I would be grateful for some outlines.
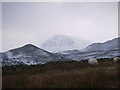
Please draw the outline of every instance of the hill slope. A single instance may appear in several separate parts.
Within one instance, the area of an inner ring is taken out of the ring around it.
[[[28,44],[22,47],[10,50],[4,53],[2,53],[2,60],[3,60],[2,62],[3,66],[5,65],[9,65],[24,64],[30,65],[37,64],[42,64],[47,62],[52,61],[63,59],[63,57],[59,56],[61,55],[51,53],[37,47],[31,44]]]
[[[75,60],[79,61],[80,60],[88,59],[95,58],[113,58],[119,56],[120,56],[120,50],[118,46],[120,45],[120,38],[116,38],[111,40],[110,40],[103,43],[96,43],[92,44],[81,50],[71,50],[60,52],[59,53],[65,56],[66,59]]]
[[[118,48],[118,45],[120,45],[120,37],[118,38],[117,38],[107,41],[103,43],[94,43],[83,49],[85,51],[92,51],[99,50],[103,50],[116,49]]]

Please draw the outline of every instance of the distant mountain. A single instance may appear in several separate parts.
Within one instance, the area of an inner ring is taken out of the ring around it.
[[[31,44],[28,44],[22,47],[10,50],[6,52],[2,53],[2,62],[3,66],[6,65],[14,65],[23,64],[30,65],[39,64],[43,64],[50,61],[62,60],[65,59],[61,56],[60,55],[51,53],[37,47]]]
[[[71,50],[60,52],[59,53],[63,55],[66,59],[71,60],[78,60],[76,61],[82,60],[94,58],[113,58],[119,56],[120,56],[120,52],[119,54],[120,50],[119,48],[120,42],[120,37],[118,38],[117,38],[107,41],[103,43],[95,43],[88,46],[82,50]]]
[[[110,49],[108,50],[104,50],[90,51],[84,51],[74,52],[74,50],[69,52],[68,50],[69,53],[66,52],[68,51],[60,52],[60,54],[62,54],[66,59],[67,60],[76,60],[74,61],[86,60],[96,58],[94,59],[105,58],[113,58],[119,56],[120,56],[120,53],[117,52],[120,52],[120,49]]]
[[[6,66],[14,65],[18,65],[22,64],[27,65],[31,65],[42,64],[47,63],[53,61],[64,61],[73,60],[77,61],[89,59],[94,58],[113,58],[119,56],[120,56],[120,50],[118,46],[120,45],[120,37],[107,41],[103,43],[96,43],[92,44],[81,50],[77,50],[76,47],[78,47],[79,48],[74,40],[69,37],[63,36],[56,36],[46,42],[49,44],[44,44],[49,47],[48,48],[53,49],[57,51],[59,50],[59,51],[60,52],[54,53],[52,53],[40,48],[35,46],[31,44],[28,44],[18,48],[7,51],[2,53],[0,51],[0,61],[2,61],[2,66],[8,65]],[[51,45],[52,48],[50,48]],[[62,51],[60,51],[60,50],[64,50]],[[68,46],[69,48],[66,47]],[[69,49],[71,48],[72,50]],[[1,63],[0,65],[1,67]],[[67,50],[68,49],[70,50]]]
[[[57,52],[57,53],[65,55],[72,54],[80,53],[80,51],[75,49],[74,50],[70,50]]]
[[[120,37],[118,38],[117,38],[107,41],[103,43],[94,43],[83,49],[83,51],[90,51],[103,50],[116,49],[118,48],[118,45],[120,45]]]
[[[80,50],[78,49],[83,49],[85,47],[90,44],[90,42],[77,38],[72,37],[68,36],[60,35],[56,35],[54,36],[48,40],[44,42],[41,46],[41,48],[42,48],[48,51],[52,52],[56,52],[70,50],[76,49]]]

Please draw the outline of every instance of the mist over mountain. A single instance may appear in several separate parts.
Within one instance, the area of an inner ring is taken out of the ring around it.
[[[73,37],[61,35],[56,35],[54,36],[48,40],[46,41],[42,44],[41,43],[41,48],[42,48],[50,52],[56,52],[69,50],[78,49],[78,50],[82,49],[91,43],[89,42],[88,41]]]

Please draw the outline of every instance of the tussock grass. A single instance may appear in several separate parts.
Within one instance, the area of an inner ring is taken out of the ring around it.
[[[101,63],[98,65],[88,65],[86,61],[82,62],[63,63],[59,63],[53,64],[51,63],[41,66],[40,65],[27,67],[28,66],[24,66],[24,68],[22,68],[23,66],[10,67],[8,70],[6,66],[6,69],[3,69],[3,88],[120,88],[120,83],[119,74],[120,76],[119,69],[119,64],[117,63],[113,63],[112,60],[108,60],[108,58],[105,62],[104,60],[98,61]],[[17,70],[16,67],[19,67]]]

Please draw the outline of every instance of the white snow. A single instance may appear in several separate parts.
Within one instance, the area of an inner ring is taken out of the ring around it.
[[[107,41],[103,43],[94,43],[90,45],[83,49],[81,50],[86,51],[90,51],[101,50],[105,50],[114,49],[118,49],[118,44],[120,41],[120,37],[118,38],[117,38]]]
[[[80,51],[82,50],[75,50],[77,49],[65,51],[58,51],[60,52],[55,54],[53,53],[48,53],[48,52],[38,48],[38,51],[37,49],[33,52],[28,52],[26,53],[20,50],[20,51],[17,50],[18,53],[15,53],[15,55],[10,51],[8,51],[4,53],[5,55],[5,59],[2,58],[3,61],[1,61],[7,64],[5,65],[15,65],[21,63],[28,65],[44,64],[44,63],[52,61],[56,61],[61,59],[61,55],[62,56],[67,59],[64,60],[74,60],[78,61],[82,60],[91,60],[100,58],[114,58],[115,63],[118,60],[113,57],[119,57],[120,55],[120,53],[117,52],[120,52],[120,50],[117,46],[116,40],[118,39],[114,39],[112,40],[111,40],[101,44],[102,43],[93,44],[87,47],[85,52],[84,50]],[[75,43],[75,40],[74,40],[69,37],[60,36],[56,36],[56,39],[55,36],[52,40],[48,40],[46,45],[46,47],[47,47],[54,50],[63,50],[61,49],[65,50],[69,48],[69,49],[73,48],[71,49],[78,47],[78,44]],[[56,60],[56,55],[58,55],[57,58]],[[96,63],[95,60],[94,61],[93,63]],[[90,46],[90,50],[89,48]],[[90,62],[92,61],[88,61]],[[99,50],[96,50],[97,49]]]
[[[13,58],[13,53],[9,51],[5,53],[9,59],[12,58]]]
[[[48,57],[51,55],[49,53],[42,50],[38,50],[33,53],[36,55],[40,55]]]
[[[88,41],[82,40],[77,38],[61,35],[56,35],[54,36],[48,40],[46,41],[42,44],[41,43],[41,48],[42,48],[48,51],[52,52],[56,52],[70,50],[77,49],[81,49],[90,44]]]

